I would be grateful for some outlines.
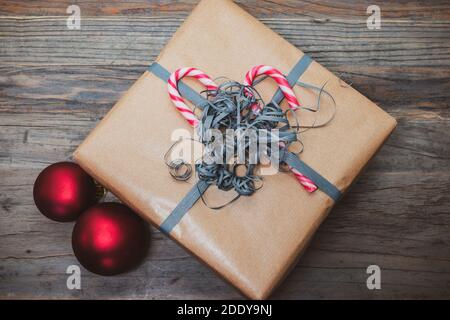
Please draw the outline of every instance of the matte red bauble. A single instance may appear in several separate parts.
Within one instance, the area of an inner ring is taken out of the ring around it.
[[[148,226],[141,218],[125,205],[118,203],[101,203],[90,208],[80,216],[75,225],[72,236],[72,245],[75,255],[79,261],[85,268],[94,273],[102,275],[115,275],[129,270],[138,265],[144,257],[148,249],[149,241],[149,231]]]
[[[76,220],[80,214],[88,208],[96,203],[96,186],[94,181],[81,167],[74,163],[68,162],[59,162],[49,166],[42,171],[37,178],[34,184],[33,194],[35,203],[40,212],[52,220],[63,222]]]

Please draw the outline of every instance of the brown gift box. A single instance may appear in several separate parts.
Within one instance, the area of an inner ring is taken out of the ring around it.
[[[266,298],[290,269],[334,204],[331,198],[319,190],[311,194],[306,192],[291,174],[281,173],[264,177],[264,186],[250,197],[243,197],[219,211],[209,209],[199,200],[171,232],[170,236],[249,297],[257,299]],[[95,128],[74,154],[75,161],[108,189],[152,224],[159,226],[197,181],[193,176],[188,183],[176,181],[170,177],[162,156],[172,144],[171,135],[176,128],[192,129],[174,107],[168,96],[166,83],[150,72],[145,72]],[[223,0],[202,0],[155,60],[171,72],[181,67],[190,66],[197,67],[213,77],[225,76],[230,79],[242,81],[246,72],[256,65],[263,64],[274,66],[286,75],[304,54],[231,1]],[[337,105],[335,118],[326,126],[305,132],[301,137],[305,148],[300,158],[344,193],[394,129],[397,122],[373,103],[314,61],[299,79],[303,82],[320,87],[327,81],[326,89],[333,95]],[[295,86],[294,91],[303,105],[315,105],[318,93]],[[265,81],[257,87],[266,100],[270,100],[277,88],[274,81]],[[311,112],[299,112],[299,118],[306,122],[311,121]],[[188,79],[184,82],[200,92],[201,87],[194,81]],[[325,108],[318,117],[327,118],[331,108]]]

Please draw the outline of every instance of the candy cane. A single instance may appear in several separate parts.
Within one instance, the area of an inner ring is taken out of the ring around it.
[[[279,86],[280,89],[283,93],[287,101],[290,108],[295,111],[300,107],[300,105],[289,83],[284,75],[278,70],[270,66],[264,65],[254,66],[245,76],[244,84],[250,86],[252,85],[256,77],[264,74],[267,75],[275,80]],[[302,174],[297,170],[291,167],[289,168],[293,173],[301,185],[309,192],[313,192],[317,190],[317,186],[307,177]]]
[[[178,91],[178,82],[184,77],[190,76],[197,79],[209,90],[216,90],[218,87],[210,77],[203,72],[197,69],[189,67],[181,68],[170,75],[168,82],[168,87],[169,95],[176,108],[188,122],[191,126],[196,127],[199,123],[199,121],[192,110],[188,108]],[[290,87],[288,82],[282,73],[272,67],[266,66],[257,66],[247,73],[244,83],[246,85],[251,85],[256,77],[262,74],[266,74],[273,78],[279,85],[289,104],[289,107],[295,110],[299,107],[299,103]],[[293,168],[290,168],[299,182],[309,192],[314,192],[317,188],[311,180]]]
[[[295,176],[296,178],[299,182],[305,189],[307,191],[311,193],[318,189],[318,187],[308,178],[302,174],[297,170],[294,168],[290,167],[290,169]]]
[[[264,74],[272,78],[276,81],[284,95],[291,109],[296,110],[300,107],[300,105],[288,81],[284,75],[278,70],[270,66],[264,65],[254,66],[245,76],[244,85],[251,86],[256,78],[257,77]]]
[[[210,77],[203,72],[195,68],[189,67],[185,67],[177,70],[170,75],[168,82],[168,89],[169,95],[172,101],[177,109],[183,116],[188,122],[191,126],[196,127],[199,123],[199,121],[192,110],[186,105],[184,100],[181,96],[178,90],[178,81],[185,77],[193,77],[200,81],[206,88],[208,90],[216,90],[218,87]]]

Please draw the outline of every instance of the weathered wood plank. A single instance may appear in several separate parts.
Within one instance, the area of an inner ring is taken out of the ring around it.
[[[184,18],[168,17],[152,17],[100,17],[83,19],[83,26],[81,30],[67,30],[65,17],[0,17],[0,33],[2,44],[0,48],[0,56],[3,65],[31,65],[35,66],[52,64],[61,65],[71,64],[96,65],[148,65],[156,56],[181,23]],[[260,20],[292,43],[312,55],[315,59],[329,67],[345,64],[384,67],[420,66],[424,67],[431,66],[438,67],[450,65],[450,22],[446,21],[441,22],[389,20],[384,22],[381,30],[372,31],[367,29],[365,20],[349,21],[345,19],[330,20],[322,23],[315,23],[308,19],[279,19],[268,18]]]
[[[331,16],[340,17],[348,19],[366,17],[367,6],[375,4],[380,6],[384,18],[409,19],[419,20],[423,19],[446,20],[450,14],[450,5],[444,0],[423,2],[415,0],[400,1],[383,1],[361,0],[357,1],[347,0],[314,0],[310,1],[300,0],[236,0],[235,2],[252,14],[259,17],[270,16],[297,16],[320,18],[326,19]],[[100,6],[96,0],[84,1],[62,0],[51,1],[47,0],[41,0],[30,2],[26,2],[18,0],[3,0],[0,9],[0,15],[29,15],[34,16],[67,15],[66,10],[69,5],[78,4],[84,15],[91,16],[105,15],[109,16],[122,15],[165,15],[170,14],[185,15],[193,9],[199,0],[179,0],[175,1],[169,0],[140,0],[128,1],[114,0],[104,1]]]

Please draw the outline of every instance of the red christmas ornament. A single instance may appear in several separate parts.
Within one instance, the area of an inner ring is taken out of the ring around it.
[[[72,236],[72,245],[75,255],[79,261],[85,268],[94,273],[102,275],[115,275],[129,270],[138,265],[144,257],[148,249],[149,241],[149,232],[147,224],[136,214],[125,205],[118,203],[101,203],[90,208],[80,216],[75,225]]]
[[[74,163],[68,162],[59,162],[49,166],[42,171],[37,178],[34,185],[33,194],[35,203],[40,212],[52,220],[63,222],[76,220],[79,215],[89,207],[96,203],[96,186],[94,181],[81,167]]]

